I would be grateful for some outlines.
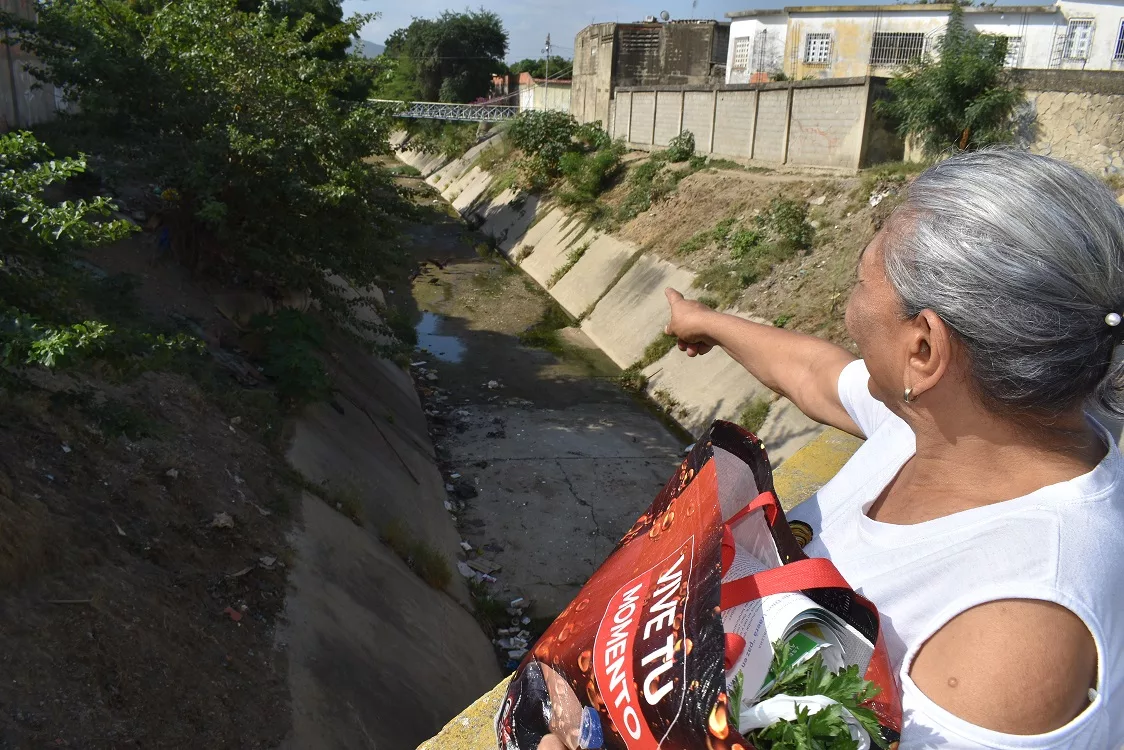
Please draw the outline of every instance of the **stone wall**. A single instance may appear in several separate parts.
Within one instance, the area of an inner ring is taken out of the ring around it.
[[[1023,114],[1020,135],[1022,141],[1032,152],[1064,159],[1100,176],[1124,174],[1124,95],[1085,92],[1027,91],[1027,107]]]
[[[902,159],[902,140],[872,110],[872,101],[884,91],[883,83],[869,78],[736,85],[620,88],[611,104],[612,135],[638,147],[663,147],[682,129],[693,132],[698,153],[754,160],[769,164],[785,164],[853,170],[875,163]]]

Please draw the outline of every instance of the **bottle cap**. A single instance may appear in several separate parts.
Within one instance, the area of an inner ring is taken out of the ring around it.
[[[600,717],[597,711],[591,707],[585,707],[582,712],[579,742],[579,747],[583,750],[599,750],[603,745],[603,735]]]

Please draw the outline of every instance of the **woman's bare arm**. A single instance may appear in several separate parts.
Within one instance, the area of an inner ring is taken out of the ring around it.
[[[676,290],[669,288],[666,292],[671,310],[671,319],[665,331],[679,339],[679,348],[690,356],[705,354],[714,346],[719,346],[765,386],[789,399],[809,418],[863,438],[862,433],[843,407],[838,394],[838,380],[843,368],[856,357],[841,347],[816,337],[750,321],[714,311],[698,302],[686,299]]]

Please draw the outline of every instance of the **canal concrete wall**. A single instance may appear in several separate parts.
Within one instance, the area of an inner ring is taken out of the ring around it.
[[[693,272],[642,252],[639,247],[593,230],[580,216],[571,215],[547,199],[510,190],[492,191],[493,176],[474,164],[480,154],[498,135],[478,143],[458,160],[436,159],[431,155],[411,151],[399,136],[395,141],[400,159],[414,167],[464,216],[494,238],[498,249],[548,291],[579,324],[582,331],[619,366],[625,369],[641,360],[648,346],[661,334],[669,316],[663,290],[670,285],[691,298],[699,293],[692,288]],[[647,394],[686,430],[698,436],[715,418],[737,421],[743,409],[759,399],[772,397],[769,391],[719,349],[704,357],[688,358],[675,348],[645,369]],[[775,399],[760,434],[774,463],[780,463],[823,431],[823,427],[804,416],[786,399]]]

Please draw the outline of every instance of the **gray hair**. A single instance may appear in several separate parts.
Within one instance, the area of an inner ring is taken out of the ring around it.
[[[1062,161],[1012,150],[986,150],[954,156],[931,167],[917,178],[891,226],[895,230],[886,243],[885,268],[890,282],[902,300],[906,316],[911,317],[928,308],[952,328],[966,348],[978,394],[989,407],[1004,414],[1054,416],[1081,404],[1094,404],[1115,415],[1124,415],[1124,362],[1113,364],[1114,350],[1124,332],[1124,325],[1110,327],[1104,317],[1111,312],[1124,314],[1124,212],[1111,191],[1097,179]]]

